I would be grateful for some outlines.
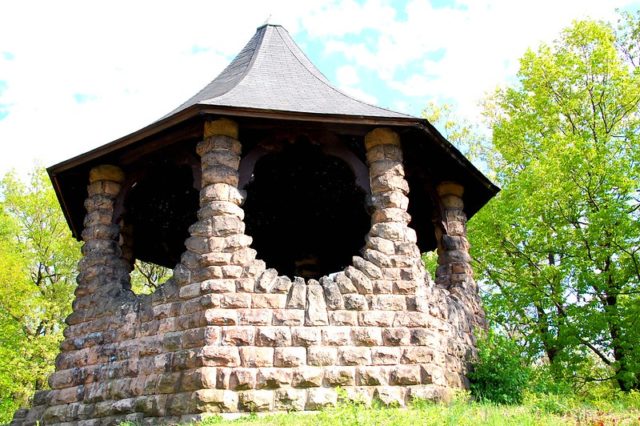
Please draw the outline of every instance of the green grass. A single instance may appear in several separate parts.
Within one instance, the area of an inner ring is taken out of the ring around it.
[[[344,403],[316,414],[293,413],[285,414],[261,415],[252,414],[233,420],[226,420],[219,416],[213,416],[199,423],[199,426],[220,425],[325,426],[360,425],[391,425],[396,426],[441,425],[461,426],[500,425],[521,425],[525,426],[552,425],[616,425],[640,425],[640,399],[636,393],[635,397],[619,400],[580,401],[555,395],[529,396],[523,405],[511,406],[472,402],[465,397],[460,397],[449,403],[436,404],[424,401],[415,401],[409,408],[392,408],[377,406],[367,408],[358,404]]]

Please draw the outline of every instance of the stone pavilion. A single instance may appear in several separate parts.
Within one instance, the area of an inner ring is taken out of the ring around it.
[[[475,352],[474,329],[484,327],[484,316],[472,274],[465,222],[499,190],[425,120],[363,103],[338,90],[313,65],[282,26],[264,25],[218,77],[174,111],[143,129],[47,169],[74,237],[84,240],[73,307],[48,390],[36,393],[31,409],[17,411],[13,425],[111,425],[127,420],[141,424],[176,423],[198,419],[214,413],[315,410],[337,403],[339,395],[368,403],[374,400],[402,406],[414,398],[443,399],[451,390],[467,386],[465,371]],[[130,273],[136,259],[172,268],[174,275],[151,295],[138,295],[131,292]],[[423,266],[420,253],[437,250],[438,267],[433,280]]]

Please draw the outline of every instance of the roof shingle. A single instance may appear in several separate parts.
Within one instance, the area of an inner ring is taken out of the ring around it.
[[[195,104],[236,107],[317,114],[330,114],[371,117],[400,118],[414,118],[408,115],[377,107],[355,99],[334,88],[324,75],[312,64],[283,27],[275,25],[265,25],[258,28],[254,36],[222,73],[198,93],[168,115],[170,116]]]

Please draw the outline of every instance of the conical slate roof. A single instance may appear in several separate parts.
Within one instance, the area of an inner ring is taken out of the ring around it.
[[[281,26],[267,24],[258,28],[254,36],[222,73],[198,93],[167,116],[171,116],[195,104],[305,113],[395,118],[414,118],[410,116],[364,103],[345,94],[332,86],[327,79],[310,61],[292,39],[287,31]]]

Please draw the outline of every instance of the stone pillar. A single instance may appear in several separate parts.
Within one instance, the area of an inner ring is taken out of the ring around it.
[[[82,249],[83,257],[79,263],[78,285],[75,292],[76,298],[73,307],[75,312],[92,308],[100,309],[108,299],[112,299],[121,293],[124,288],[129,288],[129,266],[122,256],[120,244],[120,227],[113,222],[114,204],[124,181],[124,173],[119,167],[111,165],[103,165],[92,168],[89,174],[88,198],[85,202],[86,213],[82,235],[84,242]]]
[[[204,140],[198,144],[196,150],[201,159],[202,172],[200,198],[200,208],[198,212],[198,221],[189,228],[190,236],[185,243],[187,250],[182,257],[181,263],[184,268],[176,272],[181,286],[181,299],[210,292],[203,284],[212,280],[219,280],[217,286],[222,286],[232,293],[236,291],[236,280],[243,276],[245,266],[255,258],[255,252],[249,248],[252,239],[244,234],[244,212],[240,206],[245,199],[238,188],[241,145],[238,139],[238,125],[234,122],[225,118],[205,123]],[[188,277],[184,275],[185,267],[188,271]]]
[[[485,327],[484,313],[480,305],[480,299],[478,293],[478,288],[474,280],[469,251],[470,246],[466,237],[466,217],[463,200],[464,186],[454,182],[442,182],[436,188],[439,200],[440,217],[436,219],[435,228],[438,258],[438,267],[436,273],[436,284],[446,289],[461,302],[469,314],[473,317],[472,321],[474,325]]]
[[[404,175],[402,151],[398,134],[387,128],[377,128],[365,135],[365,144],[369,168],[372,205],[374,209],[372,215],[372,227],[367,237],[367,244],[363,255],[366,260],[380,269],[381,277],[373,281],[375,293],[412,294],[424,273],[419,250],[416,244],[416,232],[407,226],[411,218],[407,212],[409,187]]]
[[[231,410],[237,410],[237,395],[229,391],[215,388],[221,386],[217,375],[227,371],[226,367],[239,367],[239,347],[222,343],[221,326],[234,328],[239,322],[237,308],[250,307],[250,296],[244,293],[253,291],[255,279],[245,279],[246,269],[255,257],[255,250],[248,248],[253,240],[244,234],[244,212],[240,206],[245,199],[238,188],[241,145],[238,139],[238,125],[231,120],[221,119],[205,123],[204,138],[197,146],[196,150],[201,159],[202,172],[198,221],[189,228],[190,236],[185,242],[186,250],[173,274],[179,287],[180,310],[183,324],[178,331],[188,337],[188,347],[198,348],[198,361],[187,369],[178,365],[174,374],[180,377],[174,402],[180,399],[180,414],[201,412],[207,404],[223,404]],[[246,327],[238,332],[250,333]]]

